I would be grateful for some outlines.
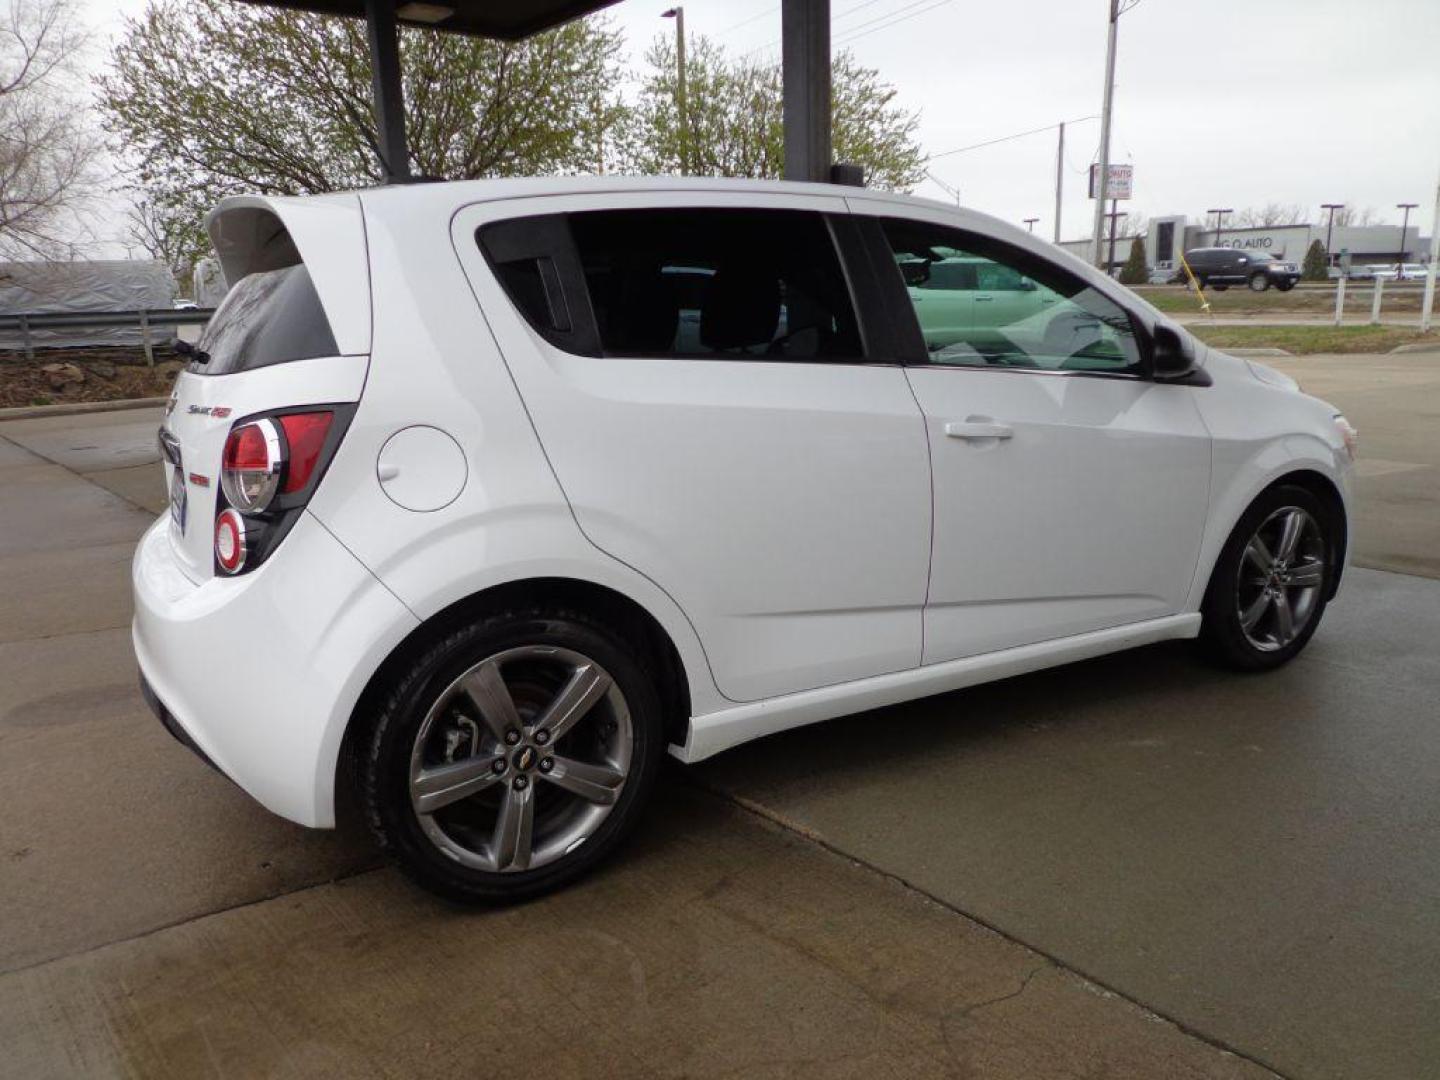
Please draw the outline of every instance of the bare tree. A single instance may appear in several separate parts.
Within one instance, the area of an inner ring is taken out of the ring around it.
[[[1306,210],[1298,204],[1284,204],[1272,202],[1258,207],[1246,207],[1236,212],[1225,224],[1239,228],[1262,227],[1279,227],[1300,224],[1305,221]]]
[[[126,213],[126,239],[141,248],[153,259],[164,263],[172,274],[182,295],[189,295],[192,287],[191,277],[196,259],[193,232],[189,222],[160,210],[150,201],[138,196]]]
[[[94,191],[93,160],[100,144],[83,122],[84,112],[67,92],[78,80],[74,67],[87,38],[78,18],[75,0],[0,0],[0,254],[16,257],[56,258],[71,253],[83,223],[84,204]]]
[[[1361,227],[1382,224],[1381,215],[1372,207],[1356,207],[1348,204],[1334,212],[1334,226],[1351,227]]]

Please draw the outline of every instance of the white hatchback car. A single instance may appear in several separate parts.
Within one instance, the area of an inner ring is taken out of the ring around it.
[[[991,218],[920,200],[817,184],[598,178],[449,183],[300,199],[229,198],[208,219],[230,289],[178,380],[161,433],[172,510],[144,535],[134,560],[134,641],[147,697],[169,729],[275,813],[311,827],[334,825],[337,782],[350,775],[377,835],[421,884],[461,900],[520,898],[566,883],[606,856],[635,823],[665,750],[686,763],[794,726],[1165,639],[1204,637],[1218,656],[1245,670],[1271,668],[1293,657],[1313,634],[1345,566],[1353,431],[1336,411],[1272,370],[1207,349],[1123,287],[1041,240]],[[949,298],[939,265],[981,275],[987,289]]]

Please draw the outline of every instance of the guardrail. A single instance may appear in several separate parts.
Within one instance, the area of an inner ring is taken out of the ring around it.
[[[62,312],[24,313],[0,316],[0,331],[18,330],[22,333],[26,358],[33,361],[35,350],[33,331],[60,328],[87,329],[125,329],[138,327],[148,366],[155,364],[151,327],[190,325],[204,325],[213,314],[214,308],[192,309],[146,309],[117,312]]]

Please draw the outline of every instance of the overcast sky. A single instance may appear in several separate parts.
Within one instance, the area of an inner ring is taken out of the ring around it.
[[[1142,0],[1120,20],[1112,160],[1135,166],[1135,210],[1151,216],[1276,202],[1301,204],[1314,216],[1321,201],[1373,207],[1398,221],[1397,202],[1419,202],[1421,227],[1428,235],[1440,165],[1440,0],[1205,0]],[[1103,85],[1107,0],[833,0],[833,40],[896,86],[902,105],[921,112],[920,141],[930,155],[1099,112]],[[929,168],[971,207],[1014,221],[1039,216],[1037,231],[1050,235],[1054,218],[1055,134],[1053,130],[973,151],[935,158]],[[780,28],[778,0],[691,0],[686,6],[687,32],[711,37],[736,53],[777,56]],[[1085,196],[1085,170],[1098,151],[1099,122],[1090,119],[1067,126],[1063,231],[1066,239],[1090,234],[1090,204]],[[660,16],[670,0],[623,0],[611,10],[637,61],[654,34],[674,31]],[[142,11],[146,0],[86,0],[92,24],[103,39],[119,30],[122,15]],[[918,193],[949,199],[942,189],[927,180]]]

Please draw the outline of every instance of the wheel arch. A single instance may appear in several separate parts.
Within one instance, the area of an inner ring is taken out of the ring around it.
[[[674,640],[658,618],[638,601],[609,586],[574,577],[548,576],[512,580],[490,586],[454,601],[419,624],[387,654],[366,682],[347,721],[341,744],[335,794],[337,809],[352,802],[357,783],[356,764],[380,700],[398,672],[433,640],[464,624],[503,608],[519,605],[578,610],[601,618],[642,650],[643,658],[655,673],[665,715],[666,737],[670,743],[684,745],[688,738],[692,709],[690,677]]]
[[[1346,498],[1334,479],[1319,469],[1301,464],[1271,477],[1233,504],[1222,529],[1216,529],[1203,566],[1203,574],[1197,574],[1194,600],[1197,605],[1208,591],[1215,568],[1227,542],[1247,511],[1264,493],[1282,485],[1295,485],[1310,491],[1330,509],[1332,514],[1330,525],[1334,532],[1337,550],[1336,567],[1326,599],[1333,598],[1338,590],[1347,560],[1349,547],[1349,524]]]

